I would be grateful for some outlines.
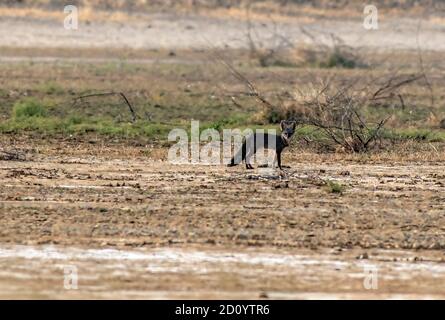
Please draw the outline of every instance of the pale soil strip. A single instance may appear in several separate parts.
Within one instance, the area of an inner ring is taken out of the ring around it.
[[[196,15],[148,14],[136,22],[128,21],[124,23],[92,21],[88,24],[81,24],[78,30],[64,30],[63,20],[58,21],[24,18],[18,19],[1,17],[0,22],[0,35],[2,46],[24,48],[38,47],[51,48],[109,48],[162,49],[209,49],[213,47],[237,49],[247,49],[249,43],[246,38],[246,23],[237,19],[221,19]],[[411,18],[390,18],[380,20],[379,30],[370,31],[366,30],[361,19],[322,19],[311,22],[297,19],[278,24],[280,35],[296,45],[313,43],[301,31],[302,25],[316,35],[318,42],[333,45],[329,34],[335,29],[335,34],[344,40],[345,44],[358,48],[365,48],[381,50],[389,50],[400,49],[415,50],[419,47],[416,36],[418,20]],[[427,20],[422,22],[422,29],[419,37],[420,47],[424,50],[445,51],[444,26]],[[275,27],[273,23],[253,22],[257,35],[257,42],[266,48],[274,46],[274,37]]]
[[[0,56],[0,63],[8,64],[15,63],[43,63],[52,64],[57,63],[72,64],[76,64],[83,63],[81,64],[102,63],[127,64],[178,64],[193,65],[204,64],[206,61],[199,60],[181,59],[177,58],[173,59],[172,58],[152,59],[133,59],[135,58],[128,59],[106,58],[84,58],[66,57],[44,56],[36,56],[32,57],[26,56]]]
[[[279,299],[369,299],[378,298],[387,299],[442,298],[445,294],[439,283],[445,278],[445,264],[439,261],[436,253],[424,253],[395,250],[374,250],[368,260],[357,260],[355,251],[336,253],[330,249],[315,252],[307,250],[291,251],[264,248],[260,249],[238,249],[174,248],[166,248],[131,250],[119,250],[110,248],[98,249],[85,249],[77,247],[45,246],[4,246],[0,246],[0,282],[1,286],[0,297],[92,298],[148,298],[152,299],[197,298],[258,298],[259,292],[265,292],[267,297]],[[71,291],[63,290],[63,266],[74,265],[79,269],[79,290]],[[375,291],[359,288],[364,278],[364,267],[371,265],[377,268],[381,288]],[[183,293],[165,279],[177,277],[193,289]],[[417,292],[420,279],[430,285],[431,293]],[[215,281],[223,281],[227,284],[219,289],[210,289]],[[237,290],[230,290],[230,283],[243,283]],[[429,261],[413,261],[420,255],[425,259],[429,257]],[[127,284],[139,282],[137,291]],[[291,286],[282,284],[282,280],[291,282]],[[398,286],[398,290],[387,292],[394,286]],[[276,290],[282,285],[285,290]],[[159,290],[152,290],[153,285]]]

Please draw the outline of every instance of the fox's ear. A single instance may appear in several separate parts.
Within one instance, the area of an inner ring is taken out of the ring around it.
[[[282,132],[284,129],[284,128],[286,121],[284,120],[283,119],[280,123],[280,128]]]

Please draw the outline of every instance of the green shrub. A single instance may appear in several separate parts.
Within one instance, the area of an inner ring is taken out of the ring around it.
[[[329,193],[334,193],[341,194],[344,192],[345,188],[346,187],[340,184],[340,183],[329,180],[326,181],[326,186]]]
[[[68,126],[73,125],[78,125],[84,122],[84,119],[82,117],[75,115],[70,116],[67,120],[67,124]]]
[[[355,59],[352,55],[349,55],[344,53],[339,50],[334,50],[333,52],[328,55],[327,61],[320,63],[320,66],[324,68],[334,68],[336,67],[352,69],[357,67],[357,63]]]
[[[368,66],[363,59],[359,56],[353,48],[341,45],[335,45],[332,48],[324,46],[300,47],[296,52],[297,60],[299,60],[301,66],[306,66],[320,68],[344,68],[348,69],[359,68],[364,68]]]
[[[13,119],[19,119],[37,117],[46,117],[47,113],[47,109],[45,105],[33,98],[29,98],[16,102],[13,107]]]

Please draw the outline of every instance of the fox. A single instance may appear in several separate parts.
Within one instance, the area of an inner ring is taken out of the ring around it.
[[[280,170],[282,170],[281,159],[281,154],[285,148],[289,146],[291,137],[294,135],[297,123],[296,121],[282,120],[280,123],[281,134],[279,135],[264,133],[255,133],[249,136],[245,139],[241,148],[231,160],[227,166],[230,167],[237,166],[240,162],[245,161],[246,167],[249,170],[254,169],[250,163],[250,159],[260,148],[269,149],[275,149],[275,160],[277,163]]]

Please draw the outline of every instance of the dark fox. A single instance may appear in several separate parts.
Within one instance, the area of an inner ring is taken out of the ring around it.
[[[242,147],[227,166],[232,167],[238,165],[241,161],[245,161],[246,165],[246,169],[253,169],[253,167],[250,163],[250,159],[256,152],[258,150],[262,148],[267,149],[275,149],[276,155],[276,160],[281,171],[282,170],[281,161],[281,154],[284,149],[289,146],[290,140],[295,131],[296,125],[296,121],[287,121],[283,120],[280,124],[281,131],[281,135],[270,134],[266,133],[255,133],[247,137],[243,143]]]

